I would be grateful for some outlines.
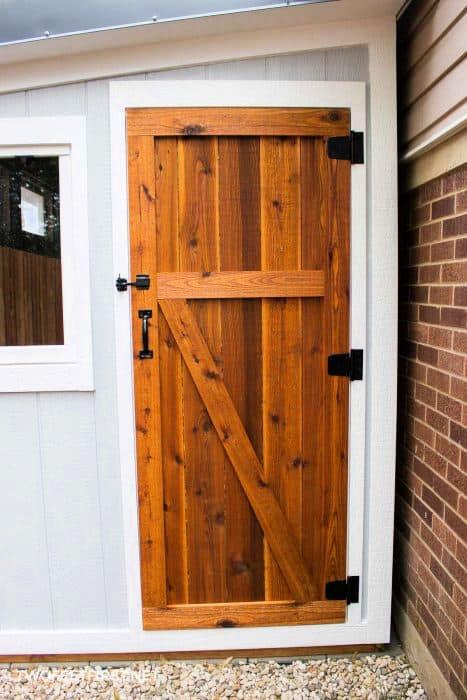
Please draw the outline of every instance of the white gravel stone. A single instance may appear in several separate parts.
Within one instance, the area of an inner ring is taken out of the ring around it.
[[[344,657],[311,657],[279,662],[275,660],[232,660],[195,662],[142,662],[127,664],[60,666],[0,667],[0,699],[5,700],[89,700],[93,698],[104,700],[219,700],[223,698],[237,698],[245,700],[328,700],[365,698],[369,700],[397,700],[405,698],[428,700],[414,671],[409,665],[406,656],[393,654]]]

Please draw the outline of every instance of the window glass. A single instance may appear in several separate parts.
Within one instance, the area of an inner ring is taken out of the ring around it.
[[[36,345],[60,345],[64,344],[63,327],[60,233],[59,163],[59,157],[18,156],[10,158],[0,158],[0,345],[11,346]]]

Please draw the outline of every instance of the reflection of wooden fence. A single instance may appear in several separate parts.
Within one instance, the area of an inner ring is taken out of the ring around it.
[[[63,344],[63,322],[61,276],[61,264],[60,259],[0,246],[0,345],[14,346],[19,345],[48,345]]]

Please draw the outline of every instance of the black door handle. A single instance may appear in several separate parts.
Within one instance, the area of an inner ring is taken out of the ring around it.
[[[149,359],[153,358],[153,351],[149,347],[149,336],[148,319],[152,318],[152,310],[145,309],[143,310],[139,310],[138,313],[139,318],[142,319],[142,343],[143,347],[139,354],[139,359]]]

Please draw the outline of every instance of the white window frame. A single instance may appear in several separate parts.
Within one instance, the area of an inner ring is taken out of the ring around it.
[[[39,156],[57,156],[59,160],[60,214],[60,235],[64,340],[64,345],[0,346],[0,392],[21,392],[77,390],[84,391],[93,389],[91,320],[87,200],[86,121],[84,117],[71,116],[67,117],[29,117],[0,120],[0,158],[24,155]]]
[[[129,107],[227,106],[322,107],[349,108],[351,112],[351,129],[366,132],[366,84],[357,82],[253,81],[188,81],[138,82],[128,81],[110,83],[112,210],[115,277],[120,273],[129,276],[129,245],[126,128],[125,111]],[[363,381],[353,382],[350,389],[347,574],[360,576],[360,602],[348,607],[346,622],[326,625],[281,626],[277,634],[271,634],[271,629],[255,627],[231,630],[191,630],[171,631],[171,649],[189,649],[262,648],[276,646],[314,646],[384,641],[389,632],[390,606],[387,599],[385,608],[374,606],[368,591],[382,586],[381,573],[375,568],[365,573],[365,511],[373,497],[365,481],[365,423],[368,364],[366,364]],[[117,354],[119,436],[129,617],[130,628],[143,648],[169,649],[167,631],[143,631],[140,575],[135,427],[130,294],[115,294],[116,335],[119,339]],[[366,259],[367,239],[366,215],[367,208],[366,164],[351,167],[351,294],[350,347],[367,349]],[[378,541],[379,533],[374,532],[371,538],[379,557],[391,559],[392,552],[387,543],[387,535]]]

